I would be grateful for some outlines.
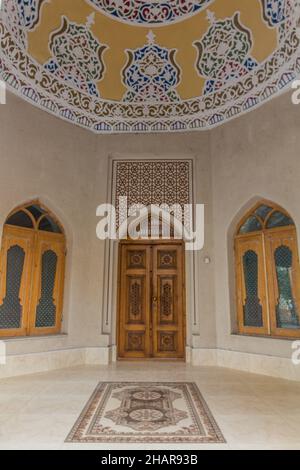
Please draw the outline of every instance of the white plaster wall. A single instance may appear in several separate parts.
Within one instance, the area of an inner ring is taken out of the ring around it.
[[[206,204],[206,239],[205,248],[198,256],[198,266],[199,282],[197,290],[198,300],[196,334],[191,345],[195,347],[212,348],[216,347],[216,335],[214,309],[214,288],[213,265],[204,265],[203,260],[204,253],[212,256],[213,248],[212,225],[210,157],[209,133],[161,135],[98,136],[56,118],[9,94],[6,105],[0,106],[0,132],[1,138],[0,159],[0,229],[10,210],[21,203],[37,197],[59,217],[66,230],[68,247],[64,307],[63,335],[53,337],[10,339],[7,343],[8,355],[16,355],[62,349],[86,347],[106,347],[112,344],[112,336],[103,335],[101,328],[104,262],[104,242],[96,239],[96,207],[107,200],[108,176],[110,160],[114,155],[121,154],[143,157],[177,158],[195,158],[195,201]]]
[[[101,253],[101,246],[91,246],[95,231],[94,205],[92,197],[95,184],[95,161],[94,156],[96,145],[95,138],[86,132],[56,119],[9,94],[7,104],[0,107],[0,128],[1,136],[0,159],[0,224],[1,230],[8,212],[21,203],[37,197],[51,209],[60,219],[66,229],[68,254],[67,256],[63,330],[68,335],[52,338],[42,338],[10,340],[7,344],[8,354],[17,354],[85,345],[90,337],[90,328],[96,328],[95,311],[98,295],[92,280],[96,274],[100,278],[100,269],[96,270],[97,252]]]
[[[162,135],[98,136],[64,122],[37,109],[9,94],[7,105],[0,107],[0,132],[1,138],[0,159],[0,228],[11,209],[23,202],[38,197],[59,217],[66,230],[68,247],[63,330],[64,334],[56,337],[11,339],[7,343],[8,354],[14,355],[72,348],[105,348],[114,344],[113,335],[102,335],[102,307],[104,260],[104,244],[95,237],[96,207],[107,200],[109,166],[113,157],[126,154],[133,157],[194,158],[195,202],[206,203],[205,248],[197,256],[198,283],[197,288],[197,324],[190,344],[192,348],[212,351],[217,348],[254,354],[279,356],[289,358],[291,354],[291,341],[231,335],[235,320],[232,238],[235,225],[245,210],[261,197],[273,200],[287,209],[294,218],[300,234],[299,178],[300,174],[300,138],[298,130],[300,122],[300,107],[291,105],[289,93],[267,104],[258,110],[208,133]],[[207,255],[213,259],[210,265],[204,264],[203,259]]]
[[[291,357],[291,341],[231,335],[235,322],[235,314],[233,256],[233,235],[236,224],[245,211],[249,208],[260,198],[269,199],[284,207],[293,217],[297,226],[299,242],[300,226],[300,191],[299,187],[300,177],[300,107],[291,104],[291,92],[270,102],[258,110],[214,130],[211,135],[212,170],[213,178],[213,199],[215,288],[217,339],[217,348],[285,357]]]

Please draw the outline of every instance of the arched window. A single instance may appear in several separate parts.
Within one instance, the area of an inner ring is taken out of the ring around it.
[[[235,239],[236,275],[238,318],[238,328],[240,333],[249,334],[256,334],[286,337],[300,337],[300,273],[296,230],[293,220],[287,212],[274,204],[267,201],[262,201],[255,206],[242,220],[238,226]]]
[[[65,236],[61,225],[45,207],[35,201],[16,209],[9,215],[5,223],[3,233],[0,264],[1,273],[0,284],[0,336],[16,336],[50,334],[59,333],[61,326],[64,279],[65,243]]]

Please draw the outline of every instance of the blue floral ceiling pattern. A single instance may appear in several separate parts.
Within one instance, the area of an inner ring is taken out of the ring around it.
[[[256,108],[289,87],[300,71],[299,0],[178,0],[174,1],[124,0],[2,0],[0,27],[1,54],[0,59],[0,74],[9,89],[33,104],[61,118],[98,133],[165,132],[204,130],[217,126]]]

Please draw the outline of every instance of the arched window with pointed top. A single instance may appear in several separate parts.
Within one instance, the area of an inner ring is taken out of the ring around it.
[[[235,255],[238,323],[238,332],[242,334],[252,334],[267,335],[277,337],[300,337],[300,275],[297,236],[295,225],[291,216],[281,207],[269,201],[263,200],[256,204],[242,219],[238,225],[235,237]]]
[[[15,336],[56,334],[61,330],[63,299],[66,242],[63,227],[54,215],[38,201],[34,201],[14,209],[8,216],[4,225],[2,241],[0,265],[1,272],[0,285],[0,336],[10,337]]]

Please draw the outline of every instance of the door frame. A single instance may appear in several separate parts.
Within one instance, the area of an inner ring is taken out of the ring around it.
[[[118,244],[118,274],[117,289],[116,334],[116,361],[158,361],[162,362],[171,361],[175,361],[186,362],[187,331],[186,322],[186,268],[185,263],[186,259],[185,252],[185,244],[183,240],[177,239],[157,239],[141,240],[123,239]],[[184,353],[182,358],[156,358],[152,357],[146,358],[125,358],[119,357],[120,331],[120,308],[121,296],[120,292],[122,271],[122,246],[127,245],[165,245],[180,245],[182,248],[182,310],[183,319],[182,317],[183,329],[183,347]]]

